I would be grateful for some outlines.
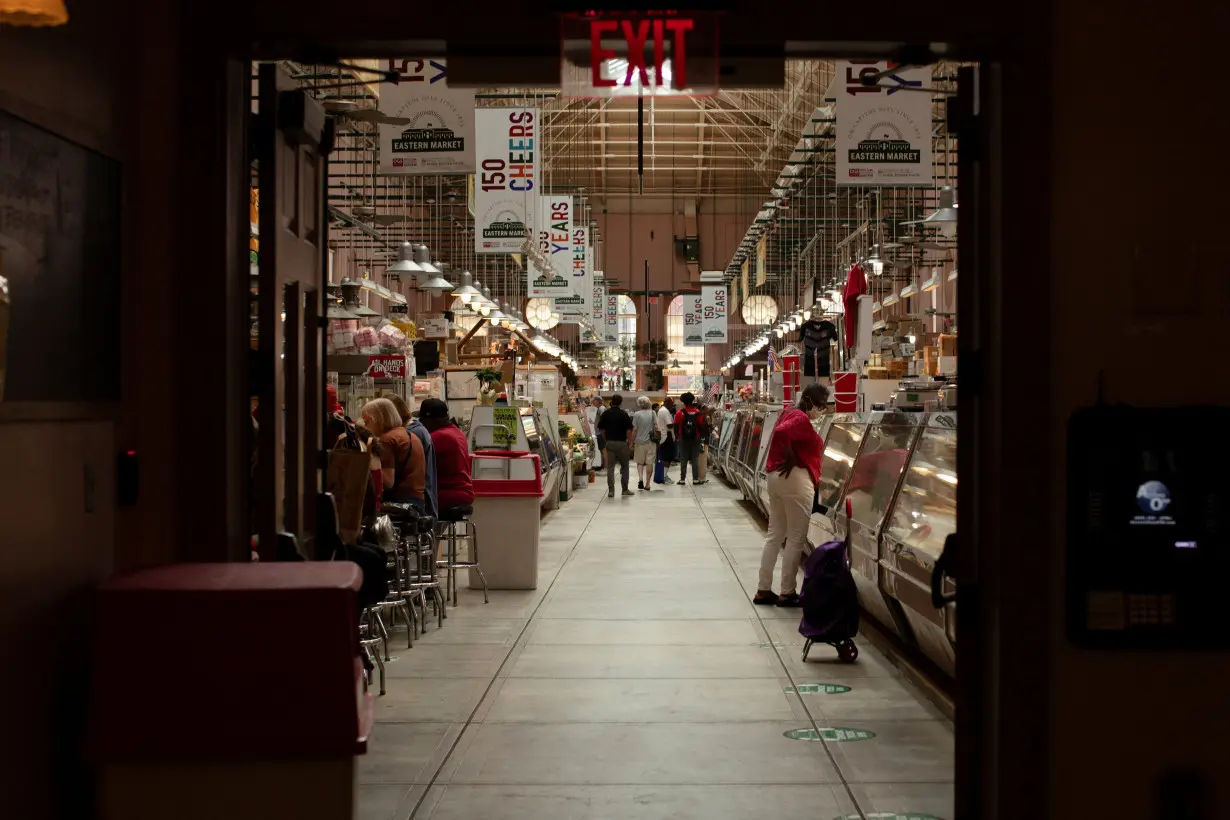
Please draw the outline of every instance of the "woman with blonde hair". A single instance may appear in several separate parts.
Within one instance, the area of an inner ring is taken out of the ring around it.
[[[426,460],[421,441],[407,431],[394,404],[388,398],[378,398],[367,403],[361,410],[361,417],[365,426],[376,438],[380,446],[381,470],[384,488],[383,501],[414,504],[422,510],[425,506],[426,476]]]

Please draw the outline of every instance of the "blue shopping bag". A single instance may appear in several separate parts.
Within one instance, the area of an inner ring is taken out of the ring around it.
[[[665,484],[665,466],[663,461],[659,458],[656,462],[654,470],[653,481],[658,484]]]

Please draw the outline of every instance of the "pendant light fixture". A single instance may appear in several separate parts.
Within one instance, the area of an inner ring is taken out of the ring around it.
[[[958,215],[955,189],[950,186],[945,186],[939,189],[939,201],[937,210],[922,220],[917,220],[901,223],[907,225],[921,224],[926,227],[938,228],[943,236],[951,238],[956,235]]]
[[[453,291],[454,296],[460,299],[463,304],[470,304],[476,297],[481,298],[481,292],[474,287],[472,273],[467,270],[462,273],[461,279],[462,283],[460,287]]]
[[[422,272],[422,268],[414,261],[415,249],[413,245],[408,241],[402,243],[398,250],[398,260],[386,268],[386,272],[390,274],[400,274],[404,273],[417,274]]]
[[[361,319],[368,319],[380,317],[380,313],[360,303],[359,298],[361,287],[360,283],[350,279],[344,279],[341,284],[342,300],[344,308]]]
[[[440,271],[420,284],[420,288],[427,290],[434,296],[439,296],[446,292],[451,292],[455,290],[456,286],[445,278],[444,274],[447,266],[444,262],[438,262],[434,264]]]
[[[483,299],[482,303],[478,308],[479,312],[485,317],[490,317],[491,312],[496,308],[495,303],[491,296],[490,289],[484,285],[481,289]]]
[[[434,266],[430,259],[430,251],[427,245],[423,244],[418,244],[414,250],[414,260],[417,264],[421,272],[430,275],[440,274],[440,270]]]

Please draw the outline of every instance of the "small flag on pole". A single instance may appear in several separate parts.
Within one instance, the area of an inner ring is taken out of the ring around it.
[[[774,348],[769,347],[767,353],[769,373],[773,373],[782,369],[782,363],[780,355]]]

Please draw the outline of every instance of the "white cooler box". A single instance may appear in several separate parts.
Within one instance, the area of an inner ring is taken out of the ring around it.
[[[475,494],[474,509],[471,519],[476,528],[479,557],[488,588],[498,590],[532,590],[537,588],[540,510],[543,493],[541,466],[537,455],[521,451],[483,450],[471,454],[471,472]],[[481,589],[482,585],[476,570],[470,569],[469,585],[470,589]]]

